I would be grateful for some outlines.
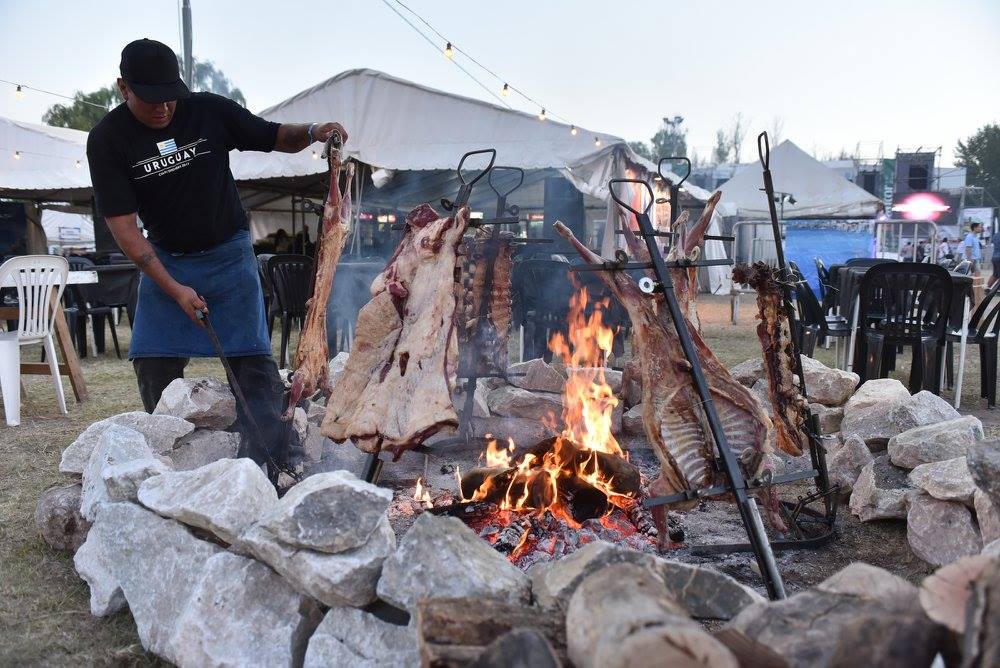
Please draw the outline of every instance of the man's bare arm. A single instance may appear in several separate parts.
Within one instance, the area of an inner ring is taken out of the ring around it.
[[[325,142],[335,130],[341,134],[343,142],[347,141],[347,131],[338,123],[292,124],[280,124],[275,143],[274,150],[279,152],[294,153],[304,150],[313,142]],[[309,127],[313,125],[312,142],[309,136]]]
[[[169,296],[175,300],[193,322],[201,324],[195,312],[198,308],[207,311],[207,306],[204,300],[195,290],[176,281],[165,268],[158,258],[151,245],[138,229],[136,213],[106,218],[108,226],[119,246],[128,258],[132,261]]]

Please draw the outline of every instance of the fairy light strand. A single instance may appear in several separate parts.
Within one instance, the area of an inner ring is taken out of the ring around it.
[[[58,93],[35,87],[25,84],[7,80],[0,79],[0,83],[3,83],[15,86],[15,95],[18,91],[29,90],[34,91],[68,100],[75,102],[79,102],[105,110],[107,110],[106,106],[83,99]]]

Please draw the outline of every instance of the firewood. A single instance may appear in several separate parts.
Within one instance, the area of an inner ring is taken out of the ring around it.
[[[622,457],[604,452],[586,450],[559,436],[545,439],[518,454],[515,458],[515,463],[520,463],[527,454],[532,454],[540,461],[547,453],[552,452],[558,441],[561,448],[571,448],[570,453],[577,470],[585,469],[589,473],[592,469],[593,463],[589,461],[592,457],[596,457],[600,470],[604,472],[604,477],[611,480],[611,488],[616,493],[635,497],[639,494],[641,487],[641,475],[639,469]]]
[[[565,627],[562,617],[536,607],[504,602],[492,599],[478,597],[474,598],[441,599],[421,601],[418,605],[416,620],[422,663],[425,667],[452,667],[465,666],[476,659],[494,640],[514,629],[529,628],[539,631],[551,644],[560,660],[567,664]]]
[[[528,516],[523,516],[513,522],[502,530],[493,546],[497,551],[503,554],[508,555],[512,554],[524,541],[526,536],[533,528],[532,522]]]
[[[608,510],[608,500],[606,495],[600,490],[580,478],[571,478],[560,484],[560,495],[574,520],[581,523],[586,520],[603,516]]]

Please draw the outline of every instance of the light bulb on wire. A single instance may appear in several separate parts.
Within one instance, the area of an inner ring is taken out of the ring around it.
[[[602,143],[600,138],[599,137],[595,137],[594,142],[595,146],[599,147],[601,144]]]
[[[576,136],[578,133],[578,131],[574,124],[572,127],[571,125],[570,133],[571,135]]]
[[[501,97],[505,97],[509,96],[509,87],[507,83],[504,83],[502,88],[501,91]]]
[[[313,160],[317,160],[320,158],[315,150],[312,150],[312,152],[311,156]]]
[[[538,119],[541,121],[545,121],[546,119],[546,111],[543,107],[538,115]]]
[[[451,43],[447,42],[444,52],[445,57],[449,59],[453,58],[454,50]]]
[[[82,167],[82,164],[80,160],[76,160],[75,165],[75,167],[79,169],[80,168]]]
[[[19,160],[21,158],[21,154],[20,151],[14,151],[13,156],[13,157],[15,160]]]
[[[16,98],[21,99],[24,95],[22,85],[18,84],[16,87],[15,94]]]

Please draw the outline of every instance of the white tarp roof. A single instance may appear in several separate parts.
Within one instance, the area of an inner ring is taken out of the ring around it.
[[[813,158],[787,139],[770,152],[770,165],[775,191],[790,193],[797,203],[784,203],[784,219],[874,218],[881,206],[880,200]],[[719,188],[723,193],[720,205],[723,214],[746,220],[769,219],[767,198],[762,189],[763,183],[759,166],[740,170]]]
[[[64,200],[83,195],[91,187],[89,171],[86,158],[87,132],[18,121],[0,117],[0,191],[7,195],[28,198],[43,197],[47,199]]]

